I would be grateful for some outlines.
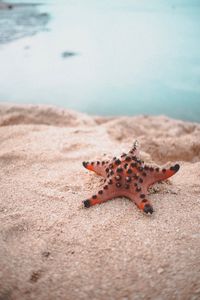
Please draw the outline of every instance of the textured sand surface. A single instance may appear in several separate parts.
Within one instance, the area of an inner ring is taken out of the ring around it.
[[[154,117],[145,116],[110,118],[92,117],[79,113],[49,107],[19,106],[10,106],[0,105],[0,293],[0,300],[40,299],[44,300],[93,299],[193,299],[200,299],[200,125],[170,119],[164,116]],[[102,184],[102,179],[84,169],[81,164],[83,160],[109,158],[129,149],[136,137],[141,145],[141,157],[148,163],[163,165],[170,162],[177,162],[181,164],[179,172],[168,181],[157,185],[151,191],[149,197],[153,204],[155,212],[152,216],[146,216],[131,202],[124,198],[118,199],[87,209],[82,208],[81,202],[97,191]]]

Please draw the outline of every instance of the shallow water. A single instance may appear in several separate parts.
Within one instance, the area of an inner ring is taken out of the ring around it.
[[[160,0],[148,1],[124,0],[96,1],[92,0],[76,1],[46,0],[44,5],[37,7],[39,13],[48,13],[51,17],[45,31],[39,32],[35,35],[22,38],[0,46],[0,64],[1,68],[0,83],[0,101],[19,103],[37,103],[54,104],[94,114],[110,115],[121,114],[126,115],[141,114],[166,114],[173,117],[200,122],[200,2],[196,0],[183,0],[165,1]],[[20,28],[22,32],[26,29],[26,24]]]

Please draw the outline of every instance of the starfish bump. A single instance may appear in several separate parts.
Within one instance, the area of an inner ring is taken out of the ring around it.
[[[154,168],[145,164],[142,160],[139,159],[138,143],[136,141],[131,149],[127,154],[123,153],[119,159],[115,157],[109,161],[83,162],[83,166],[87,169],[96,173],[101,176],[105,177],[105,182],[103,187],[98,193],[87,199],[83,201],[84,206],[87,208],[94,205],[102,203],[117,197],[124,197],[128,198],[134,202],[143,212],[153,214],[153,208],[150,202],[146,196],[148,192],[148,188],[155,183],[166,179],[174,175],[180,168],[179,164],[176,164],[167,169],[163,168]]]

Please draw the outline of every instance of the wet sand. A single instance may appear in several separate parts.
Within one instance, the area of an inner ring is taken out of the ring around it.
[[[164,116],[153,117],[147,116],[104,118],[91,116],[71,111],[42,106],[14,106],[0,105],[0,112],[0,226],[0,299],[8,300],[37,299],[43,300],[68,299],[198,299],[200,295],[200,213],[200,125],[171,119]],[[102,179],[82,168],[82,160],[109,158],[128,150],[137,137],[141,147],[141,156],[147,163],[163,165],[172,162],[178,162],[181,166],[180,171],[168,181],[156,185],[150,192],[149,197],[153,204],[155,212],[152,216],[145,215],[131,202],[123,197],[86,210],[82,206],[82,201],[97,191],[102,184]]]

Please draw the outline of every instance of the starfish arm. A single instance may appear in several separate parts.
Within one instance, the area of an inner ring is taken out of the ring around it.
[[[145,175],[146,172],[146,174],[147,175],[144,179],[144,181],[147,187],[151,186],[152,185],[157,182],[162,181],[172,176],[177,173],[180,167],[179,164],[175,164],[175,165],[167,169],[163,168],[162,169],[158,168],[156,168],[146,167],[149,169],[145,172],[143,174]]]
[[[106,175],[106,171],[107,165],[110,163],[107,161],[99,161],[85,162],[85,161],[82,163],[85,168],[96,173],[98,175],[105,177]]]
[[[124,189],[124,196],[125,196],[131,200],[132,202],[136,204],[139,209],[148,214],[148,213],[152,214],[153,213],[153,209],[152,205],[146,196],[147,192],[147,189],[141,182],[139,177],[138,180],[134,178],[133,177],[131,181],[130,178],[131,177],[127,177],[129,184],[128,182],[128,187],[126,183],[126,188],[127,186],[126,192]]]
[[[134,142],[132,147],[128,153],[128,155],[139,156],[138,142],[136,139],[135,142]]]
[[[152,214],[153,212],[153,207],[151,203],[146,197],[142,199],[138,197],[133,197],[132,196],[133,200],[131,199],[137,206],[137,207],[145,213],[148,214],[148,213]]]
[[[111,180],[109,180],[103,187],[102,189],[98,191],[98,193],[94,195],[90,198],[87,199],[83,201],[84,207],[89,208],[89,207],[94,205],[103,203],[116,197],[117,197],[114,191],[113,186],[113,181]]]

